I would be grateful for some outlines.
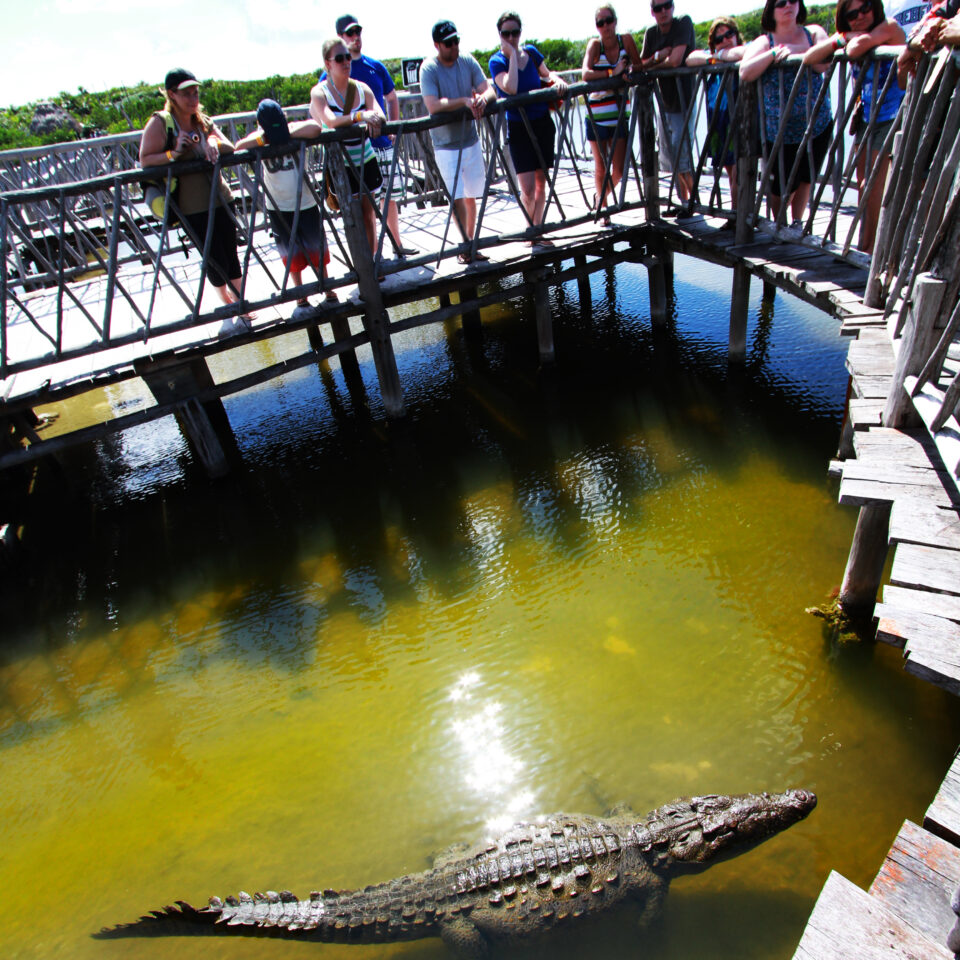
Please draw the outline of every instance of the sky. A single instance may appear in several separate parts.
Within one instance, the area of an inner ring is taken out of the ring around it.
[[[344,7],[321,6],[309,0],[167,0],[159,7],[154,0],[5,0],[2,20],[7,41],[0,68],[0,106],[15,106],[83,88],[93,91],[142,82],[161,84],[168,69],[182,65],[200,78],[251,79],[313,71],[319,67],[322,40],[333,35],[335,19],[345,12],[357,17],[364,28],[364,53],[379,59],[433,54],[429,31],[436,20],[449,17],[457,24],[467,50],[492,48],[498,41],[495,25],[501,7],[443,1],[428,6],[394,0],[344,0]],[[594,34],[593,5],[545,0],[516,0],[526,38],[583,39]],[[654,23],[647,3],[619,4],[620,29],[637,32]],[[677,15],[689,13],[696,22],[719,15],[715,0],[677,0]],[[757,8],[761,0],[735,0],[722,11],[731,14]]]

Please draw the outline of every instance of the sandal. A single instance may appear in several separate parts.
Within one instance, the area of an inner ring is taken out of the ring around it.
[[[307,307],[311,306],[308,298],[298,298],[296,302],[296,307]]]
[[[472,259],[476,262],[486,262],[490,260],[490,257],[486,255],[479,251],[477,251]]]
[[[457,260],[459,264],[464,265],[468,265],[472,262],[469,254],[463,253],[457,254]]]
[[[335,290],[330,290],[325,293],[325,298],[324,298],[326,302],[339,302],[339,298]]]

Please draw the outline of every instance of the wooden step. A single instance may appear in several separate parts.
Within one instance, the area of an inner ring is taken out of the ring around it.
[[[945,945],[947,936],[956,919],[950,905],[951,898],[960,885],[960,849],[908,820],[903,825],[869,891],[890,910],[934,942]]]
[[[877,898],[873,897],[832,870],[815,905],[794,956],[794,960],[954,960],[954,954],[933,941],[890,910]]]
[[[904,667],[907,672],[936,685],[956,695],[960,695],[960,625],[955,621],[919,612],[892,609],[884,603],[875,606],[875,615],[878,619],[877,639],[903,648],[905,661]]]

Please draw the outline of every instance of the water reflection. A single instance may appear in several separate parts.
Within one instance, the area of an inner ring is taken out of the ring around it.
[[[354,887],[425,867],[438,849],[536,814],[565,809],[598,813],[623,800],[642,813],[680,794],[805,786],[822,794],[817,815],[778,842],[675,888],[667,917],[643,942],[650,960],[788,958],[828,868],[868,884],[903,816],[921,817],[960,734],[960,707],[903,673],[896,650],[830,645],[802,608],[820,601],[841,574],[854,518],[838,507],[822,470],[835,445],[846,378],[836,324],[780,297],[773,309],[755,304],[748,363],[734,370],[726,362],[726,273],[691,275],[689,262],[678,257],[673,315],[656,335],[650,329],[644,273],[626,267],[593,277],[592,310],[582,310],[573,283],[555,297],[556,370],[539,370],[530,318],[490,310],[481,338],[465,337],[456,325],[417,332],[398,352],[411,415],[401,424],[384,423],[369,354],[350,373],[335,362],[228,400],[247,468],[218,484],[206,482],[167,424],[70,456],[72,488],[48,477],[24,515],[29,562],[0,586],[0,746],[5,762],[0,811],[9,833],[0,872],[13,921],[4,929],[13,953],[100,958],[89,931],[171,899],[253,888]],[[543,957],[633,957],[638,946],[632,925],[612,924],[544,948]],[[288,945],[150,943],[155,956],[286,956]],[[69,916],[37,915],[34,891],[54,887],[80,909]],[[404,956],[437,956],[438,947],[406,945]],[[351,947],[329,947],[330,960],[354,960]]]

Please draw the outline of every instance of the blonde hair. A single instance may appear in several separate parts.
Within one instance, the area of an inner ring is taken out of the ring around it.
[[[599,16],[602,11],[608,11],[615,20],[618,19],[616,11],[612,5],[608,4],[604,4],[597,7],[594,14],[595,19]]]
[[[199,126],[202,132],[208,133],[212,130],[214,125],[212,120],[206,113],[202,104],[198,103],[196,110],[191,116],[192,122]],[[165,98],[163,110],[168,113],[175,116],[173,102],[170,96],[171,91],[165,90],[163,92]]]

